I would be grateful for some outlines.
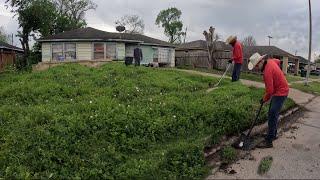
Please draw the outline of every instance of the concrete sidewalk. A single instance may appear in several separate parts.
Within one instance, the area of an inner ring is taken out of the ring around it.
[[[315,97],[314,95],[302,92],[302,91],[296,89],[290,88],[289,93],[289,98],[290,98],[297,104],[303,106],[305,105]],[[266,86],[262,83],[253,81],[245,80],[241,80],[242,84],[249,86],[252,86],[260,88],[264,88]]]
[[[237,173],[232,175],[222,172],[218,172],[208,177],[207,179],[266,179],[264,178],[273,179],[320,179],[320,100],[319,96],[304,106],[309,110],[293,125],[293,129],[282,134],[274,143],[274,148],[270,149],[258,149],[251,152],[251,153],[255,160],[241,160],[232,165],[231,168]],[[259,164],[262,158],[268,156],[273,156],[273,162],[270,171],[261,177],[257,172]]]
[[[312,99],[316,96],[306,93],[305,93],[296,89],[294,89],[290,88],[289,98],[291,98],[296,104],[304,106],[305,105]],[[201,72],[200,71],[188,70],[178,69],[178,71],[186,72],[192,74],[207,76],[218,78],[222,77],[221,76],[216,74]],[[255,86],[253,87],[263,88],[265,87],[264,83],[253,81],[241,79],[242,84],[249,86]],[[226,79],[230,79],[230,77],[226,77]]]
[[[283,133],[274,143],[274,148],[270,149],[258,149],[251,151],[252,156],[254,157],[253,160],[240,160],[231,166],[231,167],[236,173],[232,175],[221,172],[217,172],[209,176],[207,179],[276,179],[320,179],[320,97],[316,97],[313,95],[294,89],[290,88],[289,97],[297,104],[308,109],[303,115],[293,126],[296,127],[291,130]],[[273,162],[270,170],[265,176],[260,176],[257,172],[259,164],[262,158],[268,156],[273,156]],[[244,85],[264,88],[264,84],[259,82],[244,80],[240,80]],[[189,70],[180,70],[182,71],[195,74],[220,78],[219,75]]]

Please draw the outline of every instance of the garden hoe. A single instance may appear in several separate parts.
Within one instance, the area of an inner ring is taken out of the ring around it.
[[[221,77],[217,84],[214,85],[214,87],[218,87],[220,83],[224,78],[226,75],[228,71],[231,66],[232,63],[228,63],[228,65],[225,71]]]
[[[238,149],[249,150],[253,149],[254,145],[253,143],[253,139],[249,137],[254,127],[258,120],[264,104],[262,102],[260,106],[260,107],[253,122],[252,121],[251,127],[247,134],[242,133],[239,139],[233,145],[234,147]]]

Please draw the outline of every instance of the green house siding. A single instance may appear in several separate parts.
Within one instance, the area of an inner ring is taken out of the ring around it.
[[[154,54],[154,49],[150,46],[141,46],[143,57],[143,61],[142,59],[141,64],[148,64],[152,62],[153,62]]]

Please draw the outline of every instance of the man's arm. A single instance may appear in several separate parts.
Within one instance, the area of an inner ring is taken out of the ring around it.
[[[266,68],[264,73],[264,77],[265,87],[266,88],[264,98],[263,97],[264,102],[265,102],[269,101],[274,91],[273,81],[272,70],[271,70],[268,68]]]

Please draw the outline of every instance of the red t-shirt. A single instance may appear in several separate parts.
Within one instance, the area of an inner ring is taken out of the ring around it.
[[[288,96],[289,92],[289,88],[288,83],[286,79],[284,74],[280,68],[279,65],[280,60],[276,59],[268,59],[268,61],[265,67],[264,72],[263,79],[264,77],[265,87],[266,89],[264,97],[264,101],[269,101],[272,96]]]
[[[235,63],[237,63],[242,64],[243,62],[243,55],[242,46],[240,42],[238,41],[237,40],[233,48],[233,54],[232,58]]]

